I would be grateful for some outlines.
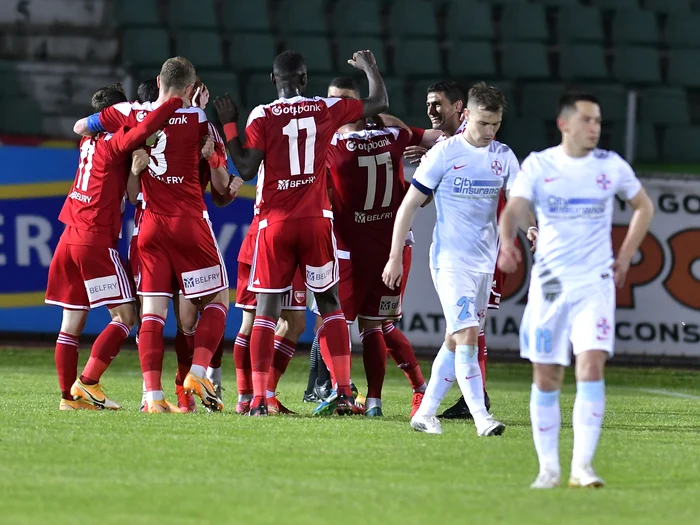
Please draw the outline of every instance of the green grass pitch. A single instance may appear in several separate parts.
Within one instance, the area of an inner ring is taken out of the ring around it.
[[[59,397],[51,350],[0,350],[0,524],[13,524],[293,524],[470,524],[700,524],[700,392],[696,372],[610,368],[608,376],[608,405],[603,434],[595,465],[608,484],[605,489],[584,491],[565,488],[537,493],[527,488],[538,472],[528,417],[530,373],[526,365],[491,365],[488,385],[495,415],[509,426],[503,438],[477,438],[472,422],[445,422],[442,437],[414,433],[408,425],[410,391],[402,373],[390,365],[387,378],[383,419],[353,418],[311,418],[312,406],[299,402],[306,382],[307,358],[297,357],[280,384],[281,400],[301,415],[260,419],[235,416],[234,371],[230,357],[224,361],[225,414],[139,414],[141,384],[137,354],[127,350],[120,355],[102,380],[111,397],[124,405],[120,412],[58,412]],[[566,478],[572,445],[571,416],[574,388],[570,377],[562,397],[563,419],[561,456]],[[166,354],[165,388],[173,401],[174,354]],[[353,364],[358,384],[363,384],[361,360]],[[451,402],[458,396],[456,387],[447,399]],[[82,351],[81,367],[88,354]],[[426,375],[431,365],[423,363]]]

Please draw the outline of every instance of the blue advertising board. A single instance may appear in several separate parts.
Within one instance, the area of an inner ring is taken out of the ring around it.
[[[60,327],[62,311],[60,307],[44,305],[44,298],[49,264],[63,229],[63,224],[58,221],[58,215],[74,178],[78,160],[78,149],[6,146],[0,148],[0,318],[0,332],[23,332],[41,334],[56,334]],[[226,263],[232,287],[236,285],[237,255],[252,218],[254,183],[245,183],[241,196],[228,206],[220,209],[213,205],[209,193],[206,199],[215,234]],[[105,307],[90,311],[84,334],[98,335],[109,321],[109,315]],[[127,203],[119,250],[126,262],[128,242],[133,225],[133,207]],[[234,339],[241,322],[240,312],[234,307],[235,293],[233,288],[226,332],[226,339]],[[171,310],[168,316],[165,331],[166,338],[174,336],[176,327]],[[313,321],[308,318],[306,332],[300,341],[309,342],[313,337]],[[235,172],[233,165],[229,162],[229,172]]]

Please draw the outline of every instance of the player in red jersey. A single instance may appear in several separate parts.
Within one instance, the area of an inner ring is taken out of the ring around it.
[[[161,381],[164,350],[163,328],[170,298],[174,289],[182,289],[184,298],[195,301],[203,310],[195,330],[193,364],[183,383],[184,390],[196,393],[207,407],[220,411],[223,406],[206,374],[206,369],[224,333],[228,301],[228,276],[212,230],[202,193],[198,168],[201,140],[210,133],[206,116],[201,108],[190,107],[177,110],[148,152],[151,158],[148,175],[142,179],[144,197],[147,204],[140,224],[138,247],[142,266],[138,292],[142,297],[142,324],[140,332],[139,350],[150,412],[169,412],[171,407],[164,399]],[[196,75],[193,65],[181,56],[165,61],[158,77],[160,99],[154,104],[122,104],[101,112],[98,116],[76,124],[75,130],[79,132],[85,129],[108,129],[124,122],[136,121],[173,96],[181,96],[189,100],[195,91]],[[218,154],[208,160],[212,170],[212,186],[221,194],[226,194],[229,178],[225,170],[217,170],[226,163]]]
[[[99,381],[136,322],[133,291],[123,264],[116,248],[121,229],[122,207],[131,160],[131,152],[162,127],[183,102],[174,98],[131,130],[123,127],[112,134],[100,133],[92,137],[83,137],[80,147],[80,162],[73,187],[58,217],[66,226],[56,249],[50,266],[45,302],[63,307],[63,320],[56,346],[55,356],[62,398],[59,408],[63,410],[90,408],[120,409],[119,405],[105,396]],[[76,379],[78,338],[86,321],[88,310],[103,305],[109,307],[112,320],[94,343],[90,358],[80,378]],[[93,107],[99,111],[126,99],[121,87],[112,86],[99,90],[93,97]]]
[[[232,159],[245,181],[254,178],[263,160],[265,164],[260,207],[260,223],[248,289],[258,294],[256,316],[251,336],[251,351],[254,397],[251,407],[250,415],[263,415],[267,414],[266,389],[270,364],[274,349],[274,330],[280,313],[282,294],[288,290],[298,267],[304,272],[307,288],[314,292],[319,309],[324,319],[324,335],[333,354],[333,366],[338,384],[337,414],[351,414],[355,408],[350,385],[350,348],[349,335],[338,299],[337,286],[339,275],[326,178],[326,161],[330,140],[336,129],[345,124],[382,111],[388,107],[388,97],[373,55],[368,51],[359,52],[348,62],[366,73],[370,88],[370,97],[364,100],[309,98],[302,97],[307,83],[306,62],[298,52],[286,51],[275,58],[271,77],[280,98],[273,103],[255,108],[249,117],[246,129],[247,147],[243,150],[235,126],[239,111],[228,96],[214,101],[225,130]]]

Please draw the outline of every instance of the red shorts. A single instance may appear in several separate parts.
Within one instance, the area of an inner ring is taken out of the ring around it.
[[[251,310],[255,310],[257,305],[256,294],[248,290],[249,278],[251,266],[239,261],[238,270],[236,296],[236,301],[235,306],[242,309]],[[295,274],[291,289],[283,295],[282,302],[282,310],[306,310],[306,287],[304,281],[303,275],[299,269]]]
[[[338,282],[339,274],[335,238],[332,231],[332,221],[326,217],[289,220],[268,225],[264,219],[260,221],[248,289],[255,293],[282,293],[291,289],[295,273],[300,269],[305,277],[306,287],[313,292],[322,292],[330,288]]]
[[[125,303],[134,301],[134,294],[127,272],[119,254],[115,249],[101,246],[77,245],[67,244],[62,236],[54,253],[49,269],[45,303],[71,309],[86,310],[104,305],[113,307]]]
[[[146,296],[163,296],[172,297],[174,290],[181,290],[186,300],[209,295],[228,288],[229,284],[225,265],[217,244],[211,225],[207,217],[197,218],[183,216],[171,217],[153,213],[146,209],[139,227],[138,243],[139,273],[140,271],[138,294]]]
[[[493,280],[492,288],[488,304],[488,309],[499,309],[500,305],[502,288],[505,280],[505,275],[500,269],[496,268],[494,273]]]

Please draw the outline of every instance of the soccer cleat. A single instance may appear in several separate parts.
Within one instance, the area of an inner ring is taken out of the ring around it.
[[[411,420],[410,424],[413,429],[417,431],[432,434],[442,434],[442,430],[440,422],[437,417],[433,416],[429,416],[415,415]]]
[[[370,409],[365,412],[365,416],[370,417],[383,417],[383,413],[382,408],[378,406],[374,406],[374,407]]]
[[[182,385],[176,385],[176,389],[177,403],[178,407],[181,413],[196,412],[196,403],[193,395],[185,392]]]
[[[217,399],[222,400],[223,400],[222,393],[223,389],[220,382],[212,382]],[[219,410],[211,407],[205,406],[206,410],[209,412],[215,412]]]
[[[267,398],[267,406],[269,415],[276,415],[280,414],[287,415],[296,415],[296,413],[285,407],[276,397]]]
[[[249,413],[251,409],[251,400],[247,400],[249,401],[238,401],[235,409],[236,413],[241,415],[245,415]]]
[[[247,415],[253,417],[264,417],[268,416],[268,407],[264,398],[260,398],[260,400],[256,402],[254,399],[252,403],[250,409]]]
[[[477,429],[477,434],[482,437],[499,436],[505,432],[506,426],[502,423],[496,420],[490,414],[484,419],[484,424],[481,429]]]
[[[197,376],[190,371],[185,378],[183,385],[184,390],[186,393],[195,394],[201,399],[203,404],[207,410],[216,411],[222,411],[224,408],[223,402],[216,396],[216,392],[214,386],[208,378]]]
[[[410,417],[412,418],[416,413],[420,407],[424,396],[424,392],[414,392],[412,397]]]
[[[330,381],[320,384],[316,383],[313,389],[313,391],[317,398],[321,400],[321,401],[326,400],[332,395],[333,391],[331,387]]]
[[[453,406],[447,409],[440,415],[437,417],[444,419],[473,419],[469,409],[463,396],[458,399],[458,400]],[[487,411],[490,411],[491,404],[490,403],[490,399],[486,391],[484,389],[484,403]]]
[[[148,403],[148,413],[181,413],[180,409],[175,405],[164,399],[162,400],[156,400],[152,402]]]
[[[347,415],[353,415],[364,414],[364,406],[356,404],[353,396],[351,395],[342,394],[337,396],[336,403],[336,407],[333,413],[340,416]]]
[[[107,398],[101,384],[90,385],[86,385],[79,379],[77,379],[71,388],[70,394],[75,398],[79,398],[95,406],[100,409],[106,409],[117,410],[121,408],[119,404]]]
[[[605,483],[603,479],[599,477],[591,466],[584,466],[586,467],[572,468],[572,469],[568,485],[572,488],[601,488],[605,486]]]
[[[320,403],[318,407],[314,410],[313,415],[316,416],[327,416],[331,415],[335,412],[337,404],[337,400],[338,396],[336,390],[332,390],[330,394],[324,401]]]
[[[538,474],[537,478],[530,486],[530,488],[535,489],[550,489],[558,487],[560,484],[560,474],[549,470],[544,470]]]
[[[318,398],[314,391],[309,392],[305,392],[302,399],[302,402],[307,403],[318,403],[322,402],[322,399]]]
[[[138,411],[143,412],[148,412],[148,405],[147,401],[143,400],[142,401]]]
[[[84,400],[79,398],[80,399],[72,400],[61,399],[59,406],[59,411],[85,410],[97,410],[98,408],[95,404],[89,403]]]

